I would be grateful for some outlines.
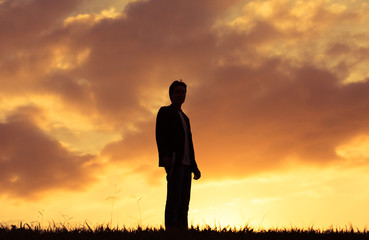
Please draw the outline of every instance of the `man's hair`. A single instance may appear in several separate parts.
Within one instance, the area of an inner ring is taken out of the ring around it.
[[[177,86],[181,86],[185,88],[185,91],[187,91],[187,85],[180,79],[181,80],[176,80],[170,85],[169,90],[169,96],[171,96],[172,95],[174,91]]]

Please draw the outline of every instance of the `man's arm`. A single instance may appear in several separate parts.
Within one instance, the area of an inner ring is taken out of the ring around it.
[[[170,157],[172,152],[171,145],[171,136],[169,127],[170,125],[170,119],[169,115],[168,110],[167,108],[161,107],[157,115],[156,124],[156,139],[159,155],[159,166],[164,167],[171,167],[172,162]]]
[[[189,136],[190,152],[190,156],[192,160],[191,167],[194,174],[194,180],[197,180],[201,178],[201,173],[197,165],[195,158],[193,142],[192,137],[190,122],[189,118],[185,115],[185,116],[189,130]]]

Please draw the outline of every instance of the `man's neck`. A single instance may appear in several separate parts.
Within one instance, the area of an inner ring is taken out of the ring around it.
[[[173,104],[173,106],[179,111],[183,111],[181,109],[181,105],[179,105]]]

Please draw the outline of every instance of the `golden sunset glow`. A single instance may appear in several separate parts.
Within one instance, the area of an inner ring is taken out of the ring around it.
[[[155,136],[156,114],[160,107],[170,104],[168,89],[173,80],[181,79],[188,84],[187,100],[182,107],[190,119],[197,163],[202,173],[200,181],[193,181],[188,222],[199,226],[273,228],[293,227],[344,228],[351,225],[363,230],[368,225],[369,173],[369,2],[362,0],[206,0],[202,1],[188,0],[108,0],[104,1],[60,0],[0,0],[0,174],[0,225],[25,222],[47,226],[53,222],[74,225],[85,223],[132,227],[139,225],[158,227],[163,224],[166,193],[165,171],[159,167]]]

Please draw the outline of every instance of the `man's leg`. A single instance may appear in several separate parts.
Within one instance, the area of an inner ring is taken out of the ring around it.
[[[178,210],[178,224],[181,229],[183,229],[187,230],[188,228],[188,214],[190,198],[191,186],[191,178],[192,174],[191,171],[190,166],[183,166],[183,178],[181,190],[182,193]]]
[[[181,165],[177,165],[179,166],[174,166],[174,168],[170,175],[168,170],[167,173],[167,195],[165,213],[165,226],[167,230],[175,228],[174,229],[178,228],[178,211],[180,203],[182,192],[181,188],[182,184],[183,174],[183,170]]]

